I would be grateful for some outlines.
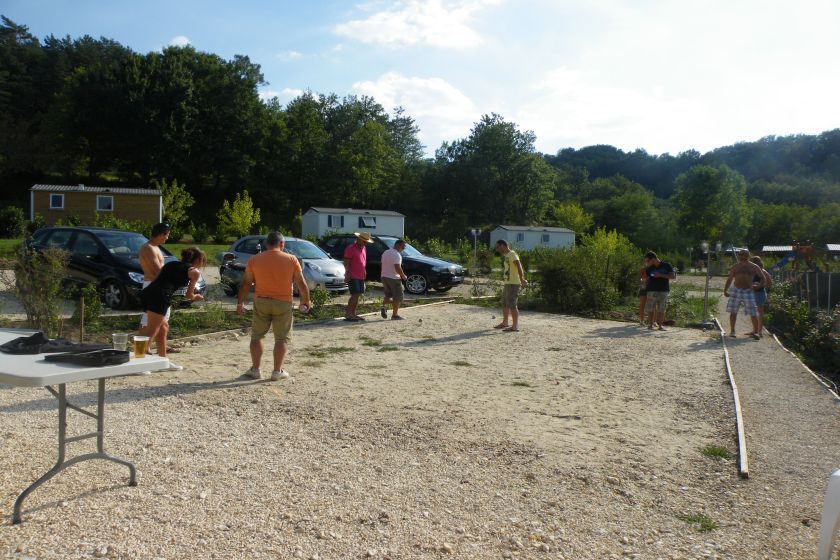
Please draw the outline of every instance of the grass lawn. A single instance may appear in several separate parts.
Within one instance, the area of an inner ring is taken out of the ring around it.
[[[15,251],[22,243],[22,239],[0,239],[0,257],[9,257],[14,256]]]
[[[175,256],[179,258],[183,249],[196,245],[206,253],[208,261],[208,265],[220,265],[219,253],[223,253],[228,251],[230,245],[208,244],[178,243],[166,243],[164,246]]]

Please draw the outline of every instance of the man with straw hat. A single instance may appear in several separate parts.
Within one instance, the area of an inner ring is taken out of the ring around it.
[[[356,314],[357,305],[361,295],[365,292],[366,268],[367,257],[366,252],[366,245],[374,242],[369,232],[355,232],[356,241],[344,250],[345,280],[349,287],[350,296],[345,315],[345,321],[354,322],[365,320]]]

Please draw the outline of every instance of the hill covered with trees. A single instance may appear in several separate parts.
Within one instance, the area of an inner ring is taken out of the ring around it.
[[[299,213],[315,205],[389,208],[406,213],[408,234],[420,238],[435,236],[450,240],[464,236],[469,229],[503,223],[561,225],[583,232],[602,226],[622,232],[640,247],[683,251],[701,239],[756,245],[806,239],[816,242],[840,242],[840,129],[813,136],[769,137],[701,153],[694,151],[656,155],[601,145],[542,154],[535,150],[535,135],[493,113],[477,121],[467,137],[446,142],[428,159],[419,141],[417,123],[400,108],[384,108],[372,98],[308,92],[284,106],[276,100],[261,101],[258,89],[265,82],[259,66],[243,55],[229,60],[187,46],[140,54],[107,38],[35,38],[25,27],[4,17],[0,26],[0,182],[2,203],[27,208],[29,187],[36,182],[144,187],[176,182],[198,201],[188,212],[193,223],[214,225],[221,204],[247,189],[265,224],[295,230]]]

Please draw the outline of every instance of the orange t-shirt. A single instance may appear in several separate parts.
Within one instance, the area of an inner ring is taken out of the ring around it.
[[[251,272],[255,282],[255,291],[256,297],[264,297],[289,302],[293,302],[293,290],[292,285],[295,273],[301,271],[300,263],[296,257],[279,249],[270,249],[252,257],[247,261],[246,272]]]

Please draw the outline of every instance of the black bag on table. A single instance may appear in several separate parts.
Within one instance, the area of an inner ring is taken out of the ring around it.
[[[84,352],[71,352],[59,354],[52,354],[45,356],[44,360],[48,362],[62,363],[66,363],[91,367],[102,367],[118,365],[126,363],[130,361],[130,351],[108,349],[97,350]]]
[[[69,352],[79,352],[111,348],[109,345],[100,343],[75,343],[65,339],[58,339],[50,340],[40,331],[31,335],[17,338],[0,345],[0,352],[18,355],[26,355],[46,353]]]

